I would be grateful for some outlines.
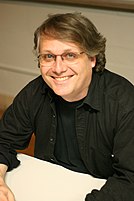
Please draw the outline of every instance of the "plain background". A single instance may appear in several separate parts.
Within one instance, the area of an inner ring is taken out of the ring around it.
[[[71,12],[78,11],[86,16],[95,24],[98,29],[107,39],[107,46],[106,55],[107,61],[106,68],[119,74],[125,77],[133,83],[134,83],[134,13],[114,11],[93,9],[89,8],[74,6],[76,7],[51,4],[29,3],[25,3],[20,1],[16,2],[10,1],[0,1],[0,94],[14,96],[31,80],[38,76],[40,72],[37,66],[33,52],[33,34],[36,28],[47,18],[48,14],[61,13]]]

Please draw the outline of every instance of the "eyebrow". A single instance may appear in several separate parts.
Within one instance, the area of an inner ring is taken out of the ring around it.
[[[63,53],[72,52],[76,52],[81,50],[73,50],[70,48],[68,49],[63,50],[63,51],[62,55]],[[49,53],[54,54],[53,51],[54,50],[51,50],[47,49],[49,50],[45,50],[41,53],[43,54],[44,53]]]

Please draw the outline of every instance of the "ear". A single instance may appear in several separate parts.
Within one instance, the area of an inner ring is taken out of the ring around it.
[[[92,68],[95,67],[96,61],[96,57],[94,56],[95,57],[90,57],[91,64]]]
[[[95,57],[90,57],[91,63],[92,68],[95,67],[96,63],[96,57],[94,56]]]

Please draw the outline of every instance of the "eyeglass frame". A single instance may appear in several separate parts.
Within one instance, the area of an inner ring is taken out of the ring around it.
[[[71,64],[73,64],[73,62],[71,61],[68,60],[70,59],[66,60],[66,56],[69,54],[74,54],[76,57],[76,61],[78,59],[80,55],[86,53],[83,51],[81,52],[65,52],[61,54],[57,55],[51,53],[49,53],[39,54],[37,57],[38,63],[39,61],[39,66],[42,65],[44,65],[43,67],[51,67],[55,64],[57,57],[58,56],[60,56],[63,62],[64,62],[64,60],[70,63]],[[49,55],[49,54],[53,56],[53,60],[52,61],[48,61],[48,64],[50,63],[49,62],[53,62],[54,63],[49,66],[50,65],[46,66],[45,66],[42,62],[41,64],[40,57],[41,57],[45,55]],[[66,65],[66,62],[65,63]]]

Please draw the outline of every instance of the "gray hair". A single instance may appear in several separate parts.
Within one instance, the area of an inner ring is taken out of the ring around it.
[[[106,60],[105,56],[106,38],[102,36],[92,22],[87,18],[79,13],[68,13],[64,14],[59,14],[49,15],[47,19],[37,28],[34,34],[34,50],[37,54],[39,53],[40,39],[43,37],[51,37],[58,40],[69,42],[71,42],[75,44],[92,57],[96,55],[96,61],[95,70],[98,72],[102,71],[105,67]]]

